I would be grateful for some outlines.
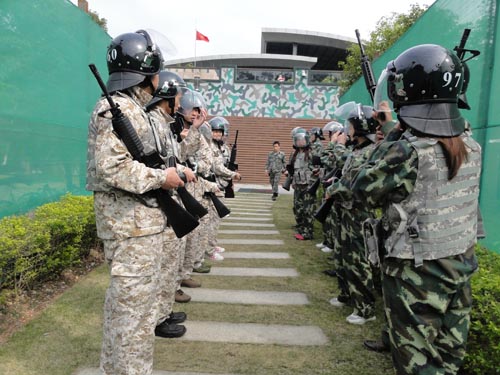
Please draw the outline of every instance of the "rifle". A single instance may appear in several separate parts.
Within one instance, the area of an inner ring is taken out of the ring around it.
[[[361,41],[360,34],[357,28],[355,31],[358,43],[360,49],[361,59],[361,66],[363,74],[366,87],[370,95],[372,102],[373,102],[376,89],[376,83],[374,74],[371,65],[370,61],[368,57],[365,53],[365,51]],[[381,121],[385,121],[386,117],[385,113],[379,111],[378,116]]]
[[[471,30],[466,28],[463,33],[462,36],[460,43],[457,47],[456,45],[453,50],[457,52],[457,57],[464,63],[477,56],[480,54],[480,50],[474,50],[466,49],[465,46],[469,37]],[[472,56],[464,60],[465,54],[466,52],[470,52]]]
[[[320,177],[318,176],[311,186],[309,186],[307,190],[303,191],[314,196],[315,196],[321,181]],[[316,155],[312,157],[312,163],[315,167],[319,168],[323,165],[319,156]]]
[[[204,195],[209,198],[210,198],[219,217],[223,218],[229,215],[231,211],[228,207],[224,205],[220,199],[212,192],[205,192]]]
[[[294,170],[294,166],[291,164],[287,164],[286,167],[287,172],[288,170],[288,175],[285,181],[282,186],[284,190],[288,191],[290,190],[290,186],[293,180]]]
[[[333,197],[329,197],[331,198],[326,199],[318,209],[314,215],[314,219],[315,217],[319,222],[324,223],[326,219],[332,208],[334,201]]]
[[[111,97],[95,65],[90,63],[89,67],[100,87],[110,106],[105,112],[110,111],[112,116],[112,122],[113,130],[117,133],[118,137],[122,140],[133,159],[142,163],[151,168],[162,169],[166,167],[163,160],[157,150],[145,155],[144,147],[130,121],[123,113]],[[191,214],[175,201],[165,189],[157,189],[150,192],[157,200],[160,207],[167,217],[167,221],[171,226],[178,238],[183,237],[197,227],[199,223]]]
[[[202,217],[208,213],[207,209],[200,203],[189,193],[185,187],[179,187],[176,189],[186,210],[196,218],[198,219]],[[175,156],[170,156],[168,160],[168,166],[176,168],[176,163]],[[186,181],[186,177],[185,179],[184,173],[181,177],[185,183]]]
[[[183,131],[184,127],[184,119],[182,115],[176,112],[173,116],[173,117],[175,121],[169,125],[172,132],[176,137],[178,143],[182,142],[181,132]]]
[[[236,130],[235,139],[231,149],[230,157],[228,165],[228,169],[232,171],[237,171],[238,169],[238,164],[236,163],[237,151],[237,144],[238,134],[239,130]],[[233,182],[234,181],[230,180],[227,187],[225,189],[225,197],[228,198],[234,198],[235,196],[233,186]]]

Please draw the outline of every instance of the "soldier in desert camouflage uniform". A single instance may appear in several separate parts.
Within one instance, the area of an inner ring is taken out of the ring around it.
[[[407,50],[388,64],[379,81],[378,90],[387,90],[398,115],[400,140],[390,142],[361,169],[352,186],[353,191],[372,207],[383,207],[383,216],[380,222],[369,222],[367,235],[371,259],[381,260],[385,309],[388,322],[393,361],[397,374],[429,374],[450,375],[457,374],[463,360],[470,321],[471,297],[470,279],[478,264],[473,251],[476,240],[479,185],[481,166],[481,148],[465,130],[465,120],[460,116],[458,99],[463,79],[463,64],[454,53],[438,45],[420,45]]]
[[[268,154],[265,170],[269,177],[269,181],[271,185],[272,189],[272,200],[276,200],[278,196],[278,191],[279,183],[281,175],[285,170],[286,161],[284,152],[280,151],[280,141],[273,141],[273,151]]]
[[[241,175],[236,171],[232,171],[226,167],[228,159],[224,157],[223,151],[224,143],[222,139],[228,122],[225,118],[218,116],[209,120],[208,123],[212,131],[212,139],[209,143],[209,146],[212,152],[212,171],[219,189],[221,193],[218,193],[220,201],[224,202],[224,194],[222,194],[228,185],[230,180],[241,180]],[[206,252],[209,258],[213,260],[223,260],[223,256],[219,253],[224,252],[224,248],[218,247],[217,238],[217,234],[221,219],[212,205],[210,212],[210,228],[208,232],[209,247]]]
[[[162,252],[168,250],[171,232],[166,231],[167,221],[164,212],[159,208],[156,200],[143,194],[156,189],[169,189],[184,185],[175,168],[161,169],[152,169],[132,159],[129,152],[113,130],[109,115],[99,116],[110,107],[105,99],[100,99],[96,104],[89,123],[87,173],[87,189],[94,192],[94,205],[98,236],[103,240],[105,256],[110,266],[110,284],[106,293],[104,308],[103,341],[100,368],[105,375],[146,375],[152,374],[154,334],[159,314],[159,296]],[[162,61],[162,55],[145,31],[120,35],[112,40],[107,52],[108,68],[110,75],[107,86],[124,115],[128,117],[147,153],[157,149],[156,139],[151,129],[148,115],[144,112],[143,107],[150,99],[158,84],[158,74]]]

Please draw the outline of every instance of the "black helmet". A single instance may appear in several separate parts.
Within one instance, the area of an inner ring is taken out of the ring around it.
[[[318,127],[313,127],[310,132],[310,133],[316,137],[316,139],[324,140],[326,138],[324,138],[322,129]]]
[[[224,133],[227,126],[228,128],[229,124],[229,123],[224,117],[218,116],[209,120],[208,123],[213,131],[214,130],[218,130],[223,132]]]
[[[111,92],[128,88],[136,85],[144,81],[145,77],[157,74],[160,70],[163,60],[160,49],[155,45],[146,31],[140,30],[134,33],[126,33],[118,36],[112,40],[107,52],[107,65],[109,74],[109,78],[107,84],[107,89]]]
[[[353,126],[354,130],[354,136],[365,136],[369,134],[374,134],[378,125],[377,121],[373,117],[373,107],[368,106],[359,104],[356,108],[352,110],[347,119],[349,123]]]
[[[464,71],[463,64],[453,52],[441,46],[432,44],[426,44],[413,47],[405,51],[387,65],[386,73],[388,82],[387,87],[389,97],[393,102],[398,114],[399,119],[409,126],[425,134],[440,136],[455,136],[463,132],[465,128],[465,122],[458,110],[458,97],[462,90],[464,78]]]
[[[167,71],[161,71],[159,74],[159,82],[157,90],[153,94],[153,99],[147,104],[147,108],[151,107],[163,99],[175,99],[175,98],[179,92],[183,92],[187,87],[185,81],[177,74],[173,72]],[[172,109],[173,111],[173,105],[171,105]]]

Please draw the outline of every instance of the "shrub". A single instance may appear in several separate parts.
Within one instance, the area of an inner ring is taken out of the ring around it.
[[[469,338],[467,344],[467,352],[464,363],[464,369],[463,374],[483,375],[489,375],[500,374],[500,255],[482,248],[478,247],[477,252],[479,263],[479,270],[472,279],[473,306],[471,314],[471,327],[469,333]]]
[[[77,197],[67,194],[58,202],[50,203],[39,207],[33,212],[27,215],[7,217],[0,220],[0,241],[1,245],[0,254],[0,291],[7,289],[29,288],[36,283],[58,277],[62,271],[68,267],[76,265],[86,256],[96,241],[95,217],[93,211],[92,197]]]

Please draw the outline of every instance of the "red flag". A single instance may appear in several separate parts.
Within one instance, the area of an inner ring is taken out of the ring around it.
[[[209,38],[201,33],[197,31],[196,32],[196,40],[204,41],[209,42]]]

